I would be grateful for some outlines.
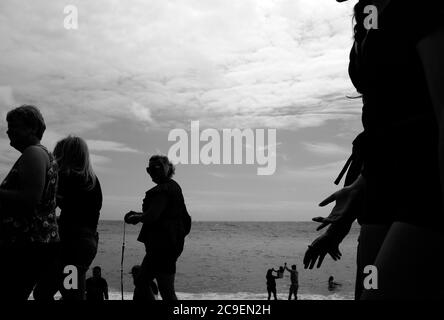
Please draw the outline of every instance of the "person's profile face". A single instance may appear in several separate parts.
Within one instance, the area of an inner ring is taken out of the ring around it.
[[[149,165],[146,170],[152,179],[153,182],[158,183],[165,180],[167,176],[168,172],[168,166],[163,164],[161,161],[157,160],[150,160]]]
[[[23,148],[27,143],[31,134],[32,134],[32,130],[25,125],[23,121],[19,120],[10,120],[12,121],[8,121],[8,125],[7,134],[10,141],[10,145],[16,149],[19,150]]]

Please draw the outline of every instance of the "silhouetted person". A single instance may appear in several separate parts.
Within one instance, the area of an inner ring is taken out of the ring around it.
[[[341,284],[334,281],[334,277],[332,276],[330,276],[328,280],[328,289],[329,291],[333,291],[339,286],[341,286]]]
[[[279,277],[272,274],[272,272],[275,270],[271,269],[268,269],[266,276],[267,283],[266,281],[268,296],[268,300],[272,299],[271,298],[271,294],[273,294],[275,300],[277,300],[276,285],[276,279],[280,278]]]
[[[19,151],[21,155],[3,181],[0,186],[0,254],[1,258],[0,267],[0,301],[15,300],[27,300],[35,284],[55,258],[54,245],[59,241],[59,237],[55,211],[56,205],[57,169],[56,163],[52,155],[40,142],[46,127],[44,120],[40,112],[35,106],[24,105],[8,112],[6,118],[8,125],[7,133],[12,147]]]
[[[147,299],[155,299],[148,289],[152,280],[156,279],[159,291],[163,300],[177,300],[174,284],[176,269],[176,262],[183,250],[185,237],[187,233],[186,220],[188,216],[181,188],[171,177],[176,169],[166,156],[151,156],[147,170],[156,186],[146,192],[142,207],[143,213],[131,211],[125,215],[125,222],[133,224],[144,222],[137,240],[145,244],[146,254],[141,266],[141,271],[136,280],[136,287],[141,288],[140,292],[148,294]]]
[[[292,300],[291,299],[294,294],[294,299],[297,300],[297,295],[299,286],[298,279],[298,273],[296,267],[296,265],[292,265],[292,268],[290,269],[288,268],[286,262],[284,265],[285,270],[287,270],[290,274],[290,278],[291,282],[289,290],[289,293],[288,300]]]
[[[152,280],[149,287],[136,287],[136,280],[141,270],[141,266],[139,265],[134,265],[131,270],[131,274],[133,278],[133,283],[135,287],[133,295],[133,300],[136,301],[145,301],[144,298],[145,298],[151,294],[155,296],[159,295],[158,294],[158,289],[156,284],[153,279],[153,282]],[[144,290],[147,289],[151,290],[151,293],[144,293],[140,290]]]
[[[277,273],[278,278],[283,278],[284,272],[285,271],[283,266],[280,266],[278,270],[276,271]],[[274,268],[273,271],[275,271]]]
[[[335,260],[340,258],[339,245],[349,231],[354,220],[358,219],[361,228],[357,253],[357,272],[355,299],[443,299],[444,277],[443,237],[444,207],[444,91],[441,86],[444,75],[444,1],[381,0],[377,1],[360,0],[354,7],[355,19],[354,37],[355,42],[350,53],[349,73],[352,81],[363,100],[362,119],[364,130],[354,141],[352,155],[338,178],[336,184],[347,171],[345,187],[321,202],[321,206],[336,202],[328,219],[320,217],[313,219],[321,224],[318,230],[330,224],[329,229],[311,244],[304,258],[304,267],[320,266],[326,254],[330,254]],[[372,264],[378,269],[378,290],[364,290],[364,267]],[[365,8],[370,4],[376,4],[378,28],[370,27]],[[415,22],[407,31],[404,24],[406,20]]]
[[[98,249],[98,238],[97,227],[102,205],[102,193],[100,183],[92,168],[87,144],[82,138],[74,136],[68,136],[57,143],[54,150],[54,155],[58,164],[59,182],[57,190],[57,204],[61,211],[58,222],[61,242],[60,246],[59,263],[51,272],[47,272],[47,276],[40,281],[34,291],[34,299],[39,300],[51,300],[56,292],[60,290],[64,300],[85,300],[85,285],[86,273],[95,257]],[[64,274],[62,269],[69,264],[77,267],[78,284],[76,289],[65,289],[63,285]]]
[[[105,279],[101,277],[101,268],[98,266],[94,266],[92,273],[94,275],[86,280],[86,300],[93,301],[101,301],[109,299],[108,292],[108,285]]]

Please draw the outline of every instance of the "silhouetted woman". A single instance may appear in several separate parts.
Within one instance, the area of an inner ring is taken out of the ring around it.
[[[279,277],[272,274],[274,273],[271,273],[275,270],[271,269],[268,269],[266,276],[267,283],[266,281],[268,296],[268,300],[272,299],[271,298],[271,294],[273,294],[275,300],[277,300],[276,283],[276,279],[280,278]]]
[[[53,156],[40,142],[46,128],[44,120],[40,112],[35,106],[24,105],[8,112],[6,119],[8,124],[7,134],[10,140],[10,145],[22,154],[15,163],[9,173],[0,186],[0,298],[2,302],[6,300],[27,300],[36,283],[53,259],[53,244],[57,243],[59,239],[55,213],[56,203],[57,168]]]
[[[102,193],[100,183],[92,168],[87,144],[82,138],[74,136],[68,136],[57,143],[54,150],[54,155],[57,161],[59,173],[59,182],[57,194],[57,204],[61,211],[58,222],[61,242],[60,251],[60,264],[57,272],[60,278],[48,276],[48,282],[42,281],[37,287],[34,293],[35,300],[46,299],[51,299],[57,290],[61,291],[64,300],[85,300],[85,279],[87,270],[96,256],[98,245],[98,238],[97,227],[102,205]],[[68,265],[72,265],[77,268],[78,276],[78,289],[65,290],[63,283],[63,268]]]
[[[97,229],[102,203],[102,192],[99,180],[93,170],[87,144],[81,137],[69,136],[56,144],[54,151],[54,155],[59,166],[59,185],[57,195],[57,203],[61,210],[59,222],[63,261],[65,265],[72,264],[78,268],[79,280],[79,288],[78,293],[74,290],[62,291],[63,299],[85,299],[85,275],[96,255],[98,246],[98,236]]]
[[[314,218],[322,223],[321,228],[331,224],[328,230],[316,240],[307,251],[304,261],[305,266],[312,268],[318,259],[318,268],[327,252],[336,260],[340,257],[338,246],[349,230],[352,222],[357,218],[361,226],[357,257],[356,299],[430,299],[443,298],[443,240],[444,205],[444,92],[442,88],[444,76],[444,1],[381,0],[377,1],[360,0],[355,7],[355,42],[350,54],[349,74],[358,92],[362,94],[363,104],[362,120],[364,131],[354,142],[351,166],[353,172],[348,172],[345,187],[321,202],[321,207],[336,200],[336,204],[329,218]],[[366,265],[376,265],[378,290],[366,290],[363,285],[365,275],[363,271]],[[378,10],[378,29],[372,29],[367,14],[374,10],[368,5],[375,5]]]
[[[183,250],[185,237],[187,233],[186,219],[188,215],[181,187],[171,178],[175,172],[175,167],[166,156],[156,155],[150,158],[149,165],[146,170],[156,186],[146,192],[142,207],[142,212],[129,211],[125,216],[125,222],[132,224],[144,222],[137,240],[145,244],[146,253],[138,275],[135,280],[135,285],[137,289],[139,298],[153,300],[155,299],[151,289],[152,280],[156,279],[159,291],[163,300],[177,300],[174,285],[176,269],[176,262]]]

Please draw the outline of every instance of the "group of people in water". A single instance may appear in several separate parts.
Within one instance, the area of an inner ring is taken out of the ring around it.
[[[441,245],[443,241],[444,203],[444,93],[441,86],[444,75],[444,5],[443,1],[359,0],[354,7],[354,43],[350,53],[349,75],[363,102],[362,119],[364,130],[354,141],[352,155],[336,181],[337,185],[346,172],[344,187],[321,202],[321,207],[336,202],[330,216],[313,218],[320,223],[319,229],[329,226],[307,249],[304,259],[304,268],[320,267],[327,253],[335,260],[342,258],[339,246],[356,219],[361,226],[357,255],[356,299],[417,299],[443,298],[444,278],[444,253]],[[7,112],[9,144],[22,154],[0,186],[0,274],[0,300],[26,300],[32,292],[36,300],[51,300],[57,290],[61,291],[63,299],[84,300],[86,283],[85,275],[97,252],[98,239],[97,228],[102,202],[101,185],[91,165],[87,145],[81,137],[69,136],[59,141],[52,154],[40,142],[46,127],[40,111],[35,106],[25,105]],[[138,240],[146,245],[146,253],[135,281],[139,298],[154,299],[152,280],[156,278],[159,291],[164,300],[177,299],[174,289],[176,262],[183,249],[184,239],[190,228],[190,222],[180,186],[171,178],[175,169],[166,156],[152,156],[147,171],[156,186],[145,193],[142,212],[129,211],[125,216],[125,221],[132,224],[143,223]],[[77,290],[66,290],[63,285],[64,268],[67,264],[77,267],[79,281]],[[378,289],[369,289],[362,286],[368,264],[378,269]],[[369,28],[366,22],[368,4],[378,8],[378,28]],[[290,290],[290,297],[297,294],[297,271],[286,268],[296,279]],[[267,275],[269,295],[275,292],[275,278]],[[60,218],[56,217],[56,206],[61,209]],[[406,29],[406,21],[415,25]]]
[[[0,297],[1,301],[16,300],[27,300],[32,292],[35,300],[51,301],[59,290],[64,300],[84,300],[87,287],[96,280],[86,281],[86,273],[97,253],[99,236],[97,230],[103,198],[100,182],[92,167],[87,144],[81,137],[69,136],[57,142],[52,153],[40,143],[46,128],[44,118],[37,107],[30,105],[23,105],[9,111],[6,118],[8,126],[7,133],[12,147],[22,153],[0,186],[0,252],[2,259],[0,266]],[[146,254],[135,279],[139,299],[155,299],[151,284],[155,278],[163,300],[177,299],[174,289],[174,277],[176,270],[176,262],[183,249],[185,236],[189,232],[191,220],[187,211],[180,186],[171,178],[174,173],[174,167],[166,156],[157,155],[150,158],[147,172],[157,186],[146,192],[141,213],[131,211],[125,215],[125,221],[132,224],[143,223],[138,240],[145,244]],[[64,283],[66,266],[74,266],[77,282],[73,287]],[[56,207],[60,208],[60,216],[56,215]],[[101,270],[95,269],[96,274]]]
[[[287,263],[284,263],[284,266],[280,266],[276,271],[274,268],[267,270],[266,278],[266,282],[268,295],[268,300],[270,300],[272,293],[275,300],[277,300],[276,279],[282,279],[284,276],[284,272],[287,271],[290,273],[290,284],[289,291],[288,300],[292,300],[293,295],[295,300],[297,300],[297,295],[299,287],[298,277],[298,273],[297,268],[295,264],[292,265],[291,269],[287,267]],[[277,275],[272,275],[274,271]]]
[[[272,268],[267,270],[266,277],[266,281],[268,296],[267,300],[271,300],[273,294],[274,300],[278,300],[277,296],[276,281],[278,279],[284,279],[284,272],[288,271],[290,275],[290,285],[289,289],[288,300],[292,300],[293,295],[295,300],[299,300],[297,296],[299,287],[299,274],[296,265],[292,265],[291,269],[288,268],[286,263],[284,263],[284,266],[281,266],[277,269]],[[337,288],[343,286],[339,283],[334,281],[334,277],[330,276],[328,280],[328,291],[335,291]]]

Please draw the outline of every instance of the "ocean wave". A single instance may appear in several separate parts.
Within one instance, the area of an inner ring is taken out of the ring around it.
[[[207,292],[203,293],[191,293],[177,292],[177,296],[179,300],[266,300],[268,295],[265,293],[252,293],[248,292],[228,293]],[[353,299],[352,295],[342,295],[337,293],[329,295],[313,294],[298,294],[298,300],[351,300]],[[110,292],[109,296],[110,300],[122,300],[121,292]],[[132,292],[124,292],[124,300],[132,300]],[[288,295],[284,294],[277,294],[279,300],[284,300],[288,299]]]

